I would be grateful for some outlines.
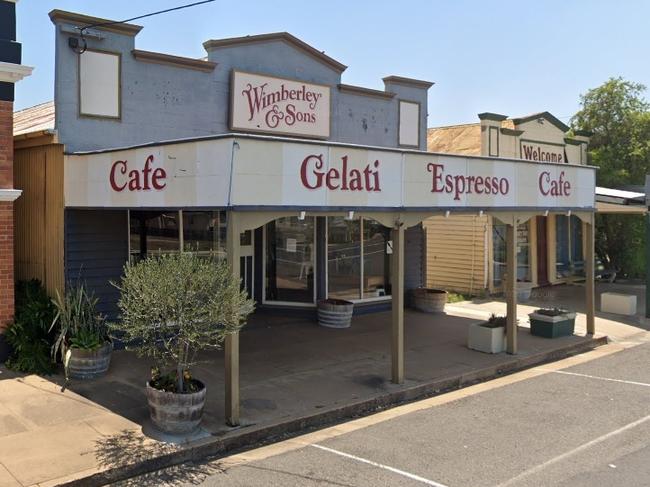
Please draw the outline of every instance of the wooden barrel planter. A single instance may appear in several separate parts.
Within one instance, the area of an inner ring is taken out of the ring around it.
[[[206,388],[204,384],[194,379],[193,380],[200,385],[200,389],[196,392],[183,394],[163,391],[152,387],[149,380],[146,385],[146,392],[150,413],[151,419],[156,428],[165,433],[172,434],[184,434],[193,432],[198,428],[201,422],[206,398]]]
[[[326,299],[318,302],[317,311],[319,325],[330,328],[347,328],[351,326],[351,321],[353,312],[354,304],[349,301],[338,299]]]
[[[92,350],[74,348],[70,348],[66,360],[66,377],[73,379],[93,379],[101,376],[106,373],[109,368],[113,347],[112,342],[107,342],[99,348]]]
[[[413,306],[420,311],[430,313],[443,313],[447,299],[447,291],[439,289],[429,288],[419,288],[414,290],[413,297]]]

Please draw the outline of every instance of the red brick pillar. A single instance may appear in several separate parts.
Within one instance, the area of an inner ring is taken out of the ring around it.
[[[0,200],[0,333],[13,320],[14,312],[14,235],[13,202]],[[0,101],[0,189],[13,189],[13,101]]]

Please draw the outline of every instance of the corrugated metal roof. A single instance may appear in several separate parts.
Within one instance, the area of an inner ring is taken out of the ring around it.
[[[481,139],[480,124],[470,124],[444,127],[434,128],[429,128],[427,132],[427,150],[431,152],[440,152],[471,155],[481,155]]]
[[[55,124],[55,110],[53,101],[50,101],[15,112],[14,111],[13,130],[14,136],[34,132],[38,132],[46,130],[54,130]]]
[[[608,196],[618,198],[626,199],[630,199],[645,198],[645,193],[635,192],[610,188],[602,187],[596,187],[596,195]]]

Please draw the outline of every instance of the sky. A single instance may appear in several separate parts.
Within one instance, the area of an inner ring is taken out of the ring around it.
[[[281,31],[287,31],[349,67],[342,75],[342,83],[383,90],[382,76],[397,75],[432,81],[436,84],[430,89],[428,127],[476,122],[478,113],[489,111],[515,117],[547,110],[566,123],[579,108],[580,95],[613,77],[618,76],[650,86],[650,27],[650,0],[492,0],[411,0],[389,1],[352,0],[308,1],[304,0],[234,1],[217,0],[211,3],[133,22],[145,26],[136,38],[136,48],[189,57],[205,56],[202,44],[204,40]],[[53,99],[54,65],[54,29],[47,14],[53,8],[118,20],[193,2],[189,0],[22,0],[17,5],[18,37],[23,46],[23,64],[35,67],[33,75],[17,84],[15,109],[20,109]]]

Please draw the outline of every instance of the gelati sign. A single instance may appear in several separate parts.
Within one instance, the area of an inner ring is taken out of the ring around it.
[[[330,90],[329,86],[238,71],[233,71],[231,85],[231,102],[230,125],[231,130],[256,132],[319,138],[328,138],[330,134]]]

